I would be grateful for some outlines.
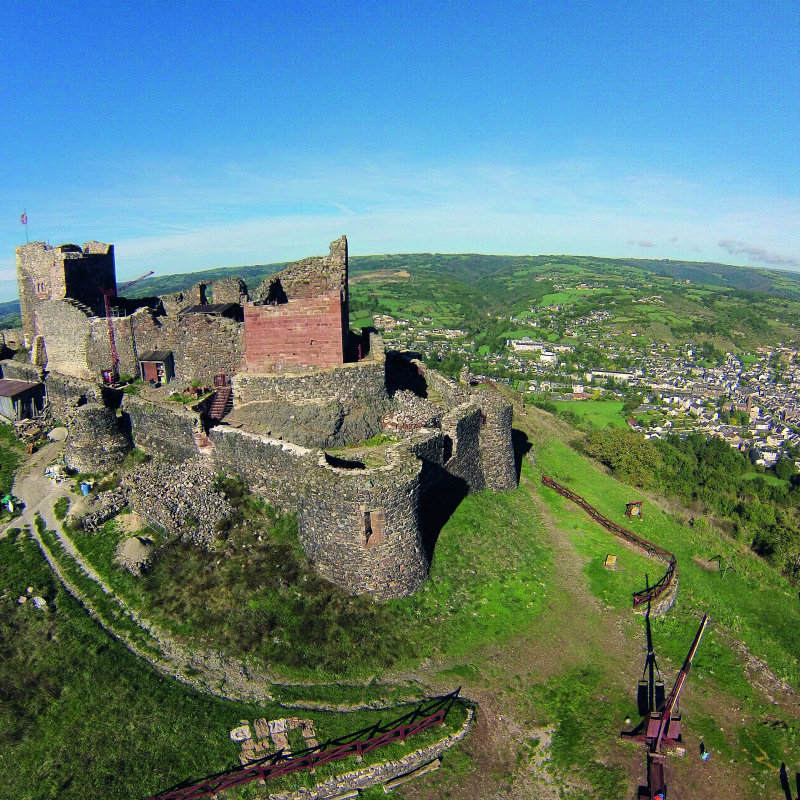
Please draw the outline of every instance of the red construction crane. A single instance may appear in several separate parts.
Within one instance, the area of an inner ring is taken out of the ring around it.
[[[648,769],[648,797],[652,800],[661,800],[666,797],[665,764],[667,752],[662,752],[662,746],[670,750],[682,753],[681,744],[681,715],[675,712],[679,698],[709,619],[707,613],[703,618],[694,640],[669,696],[655,709],[651,709],[639,726],[632,731],[621,733],[624,740],[644,743],[647,749]],[[654,662],[649,627],[649,612],[647,616],[648,636],[648,666]]]
[[[105,311],[108,325],[111,357],[111,368],[108,383],[116,383],[119,378],[119,359],[116,347],[113,320],[111,309],[111,298],[117,296],[117,292],[124,290],[130,287],[153,274],[153,270],[135,279],[124,284],[116,289],[106,289],[97,287],[104,297]]]

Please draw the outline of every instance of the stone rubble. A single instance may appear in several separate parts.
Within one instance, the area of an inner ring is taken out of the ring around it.
[[[128,504],[127,493],[120,488],[99,493],[92,504],[90,512],[83,518],[82,525],[87,532],[97,532],[107,521],[121,512]]]
[[[253,735],[249,724],[242,726],[231,731],[230,738],[236,741],[242,741],[242,751],[239,758],[241,764],[245,765],[270,753],[280,750],[288,757],[292,752],[289,740],[289,731],[300,730],[306,749],[318,747],[318,743],[313,720],[293,717],[273,720],[261,718],[255,720],[252,727]]]
[[[414,430],[422,428],[440,428],[444,409],[422,398],[407,390],[397,390],[393,398],[397,406],[394,411],[383,418],[382,423],[385,428],[395,431],[408,430]]]
[[[131,509],[145,518],[154,520],[169,532],[200,545],[209,546],[215,538],[215,525],[234,511],[223,493],[214,488],[214,476],[196,462],[173,464],[159,460],[154,460],[128,473],[124,478],[122,487],[127,494]]]

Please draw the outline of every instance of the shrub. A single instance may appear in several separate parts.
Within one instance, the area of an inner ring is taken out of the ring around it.
[[[53,508],[56,519],[60,521],[64,520],[68,512],[70,504],[70,500],[68,496],[63,496],[56,501]]]

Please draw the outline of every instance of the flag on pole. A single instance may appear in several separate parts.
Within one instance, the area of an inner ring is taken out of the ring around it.
[[[23,214],[21,216],[21,222],[23,225],[27,225],[28,220],[27,219],[27,214],[23,212]]]

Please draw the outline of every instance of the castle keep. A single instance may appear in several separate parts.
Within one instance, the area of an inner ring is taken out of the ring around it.
[[[31,349],[31,363],[3,361],[3,378],[44,383],[48,414],[70,426],[66,454],[69,465],[84,472],[111,470],[134,445],[160,462],[241,475],[253,491],[273,505],[297,514],[301,543],[318,570],[331,581],[355,593],[369,593],[382,600],[414,592],[426,578],[438,527],[468,491],[514,489],[517,479],[511,439],[512,406],[488,388],[450,381],[406,354],[386,353],[379,334],[349,330],[348,245],[344,237],[332,243],[329,255],[297,261],[251,290],[238,278],[197,284],[188,291],[139,300],[115,298],[116,313],[109,319],[103,316],[102,291],[116,291],[113,246],[95,242],[51,248],[37,242],[16,249],[25,342]],[[185,535],[173,512],[137,497],[133,487],[129,503],[178,535]],[[112,331],[120,374],[145,379],[134,394],[107,383],[112,359]],[[215,388],[192,404],[177,403],[169,395],[192,382]]]

